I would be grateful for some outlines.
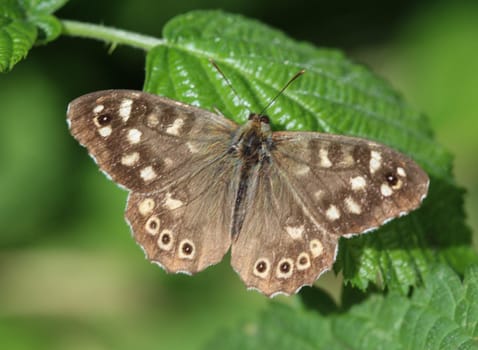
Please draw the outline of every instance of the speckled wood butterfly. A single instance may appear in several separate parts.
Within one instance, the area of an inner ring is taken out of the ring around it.
[[[310,285],[324,272],[330,269],[335,259],[339,238],[367,232],[418,207],[427,193],[429,181],[427,174],[412,160],[388,147],[365,139],[312,132],[272,132],[267,115],[251,114],[247,123],[241,126],[220,115],[166,98],[138,91],[110,90],[87,94],[72,101],[68,110],[68,119],[72,135],[86,147],[101,169],[118,184],[130,191],[125,215],[136,240],[143,248],[148,259],[170,272],[196,273],[220,261],[231,247],[231,264],[247,286],[268,295],[296,293],[303,285]]]

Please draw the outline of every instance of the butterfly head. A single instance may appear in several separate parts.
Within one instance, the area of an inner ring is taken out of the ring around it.
[[[270,121],[269,117],[266,115],[259,114],[255,113],[251,113],[249,116],[248,121],[249,119],[248,126],[249,124],[252,129],[255,129],[259,131],[264,134],[268,134],[271,132]]]

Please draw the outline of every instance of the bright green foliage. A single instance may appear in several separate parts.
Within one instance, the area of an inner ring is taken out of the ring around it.
[[[218,109],[228,117],[242,123],[249,112],[260,112],[296,72],[304,68],[307,72],[291,85],[267,111],[276,130],[311,130],[358,136],[379,141],[408,154],[423,166],[431,178],[430,193],[420,209],[369,234],[342,240],[334,269],[341,272],[346,283],[342,290],[342,302],[340,306],[320,288],[303,288],[299,297],[287,299],[297,308],[271,303],[266,312],[240,329],[220,333],[207,349],[461,349],[478,349],[478,274],[477,255],[470,247],[471,238],[463,210],[463,191],[453,182],[451,156],[434,139],[426,118],[412,108],[384,81],[365,68],[350,61],[339,51],[318,48],[292,40],[283,33],[250,19],[217,11],[195,11],[172,19],[164,28],[163,39],[152,38],[93,24],[73,23],[63,22],[64,34],[86,37],[147,50],[158,43],[147,55],[145,90],[213,110]],[[3,182],[10,185],[2,194],[8,206],[3,211],[3,244],[7,248],[21,242],[33,243],[33,249],[43,236],[50,237],[42,229],[67,212],[78,212],[71,193],[63,193],[72,184],[71,177],[57,185],[70,161],[53,132],[55,124],[63,130],[57,134],[67,136],[65,123],[45,119],[37,107],[62,105],[49,97],[62,95],[45,86],[49,77],[27,85],[34,90],[41,85],[48,93],[35,95],[24,88],[2,89],[5,101],[36,95],[19,109],[4,103],[2,113],[11,117],[3,124],[7,170],[3,172]],[[103,326],[115,348],[174,342],[183,335],[209,331],[224,319],[231,320],[230,310],[222,310],[217,295],[192,289],[202,302],[198,304],[178,276],[164,276],[153,270],[151,280],[130,278],[131,290],[144,289],[150,297],[142,295],[138,303],[128,303],[132,296],[117,288],[125,299],[117,299],[121,313],[84,323],[83,307],[79,317],[37,317],[36,310],[31,323],[25,311],[29,304],[16,317],[0,319],[0,343],[13,349],[4,339],[12,339],[22,344],[51,349],[51,338],[63,345],[64,339],[83,346],[82,340]],[[67,0],[0,0],[0,72],[7,71],[28,54],[33,45],[53,41],[61,33],[61,22],[51,15]],[[79,232],[73,245],[89,231],[95,234],[95,245],[102,240],[109,247],[111,237],[102,233],[112,229],[104,212],[121,210],[108,195],[88,207],[88,216],[98,216],[72,229]],[[228,304],[244,291],[225,284],[219,293]],[[69,294],[68,279],[77,279],[76,269],[70,269],[59,282],[50,284]],[[214,268],[191,280],[209,287]],[[56,238],[72,241],[71,220]],[[213,59],[231,82],[238,96],[208,60]],[[89,182],[81,177],[79,192],[92,193]],[[201,307],[213,302],[221,312],[203,313]],[[127,339],[121,336],[118,320],[126,320]],[[169,281],[156,290],[151,282],[163,277]],[[119,268],[121,283],[129,278],[127,269]],[[56,202],[64,197],[67,204],[63,213]],[[32,275],[12,275],[11,280],[17,281]],[[36,180],[31,182],[31,170],[35,167],[42,170],[35,172]],[[27,259],[25,271],[37,267]],[[44,275],[38,274],[37,281],[44,281]],[[381,288],[388,292],[371,294]],[[463,71],[470,72],[469,66],[463,65]],[[17,220],[18,213],[28,220]],[[433,55],[426,60],[427,65],[433,61]],[[37,148],[45,156],[37,157]],[[179,323],[184,330],[173,329]],[[440,45],[444,39],[435,35]],[[464,96],[461,88],[455,93]],[[54,267],[63,265],[55,260]],[[89,309],[90,299],[84,298]],[[465,273],[463,282],[458,278]]]
[[[0,73],[9,70],[19,61],[26,56],[34,43],[37,32],[35,26],[27,21],[22,8],[13,0],[3,0],[0,4]]]
[[[28,20],[39,28],[40,31],[36,40],[37,44],[43,44],[51,41],[57,38],[61,33],[61,24],[59,20],[50,14],[56,11],[69,1],[67,0],[18,0],[22,5],[26,12]]]
[[[33,1],[35,0],[0,0],[0,72],[4,72],[12,69],[14,65],[26,56],[34,43],[46,43],[58,37],[61,32],[61,24],[51,13],[65,4],[67,0]]]
[[[246,119],[249,112],[260,112],[296,72],[303,68],[307,72],[291,85],[267,111],[276,129],[311,130],[358,136],[382,142],[410,155],[423,166],[432,179],[429,197],[419,211],[386,225],[375,233],[341,241],[336,271],[342,270],[346,281],[365,290],[370,282],[406,293],[410,287],[419,283],[428,272],[430,263],[445,260],[461,272],[476,256],[469,251],[470,233],[464,222],[462,191],[453,184],[450,155],[434,140],[426,119],[406,103],[389,85],[362,66],[353,63],[337,51],[319,48],[292,40],[282,33],[253,20],[216,11],[196,11],[175,18],[166,25],[163,32],[165,43],[151,50],[148,55],[145,90],[210,109],[218,108],[224,115],[240,122]],[[239,96],[235,96],[233,91],[209,61],[214,60],[230,81]]]
[[[268,111],[277,129],[302,130],[312,130],[360,136],[383,141],[412,155],[435,175],[449,176],[450,170],[449,155],[433,140],[426,120],[416,111],[411,109],[389,85],[362,66],[352,63],[338,51],[318,48],[294,41],[280,32],[255,21],[219,12],[201,11],[176,17],[165,26],[163,33],[166,44],[150,51],[148,57],[145,90],[171,96],[209,108],[217,107],[227,116],[236,120],[246,120],[248,109],[259,112],[296,72],[305,68],[306,74],[293,84]],[[247,106],[233,97],[233,92],[209,62],[209,58],[214,59],[230,80]]]
[[[394,293],[385,296],[377,295],[371,297],[361,304],[354,306],[348,310],[325,317],[316,311],[297,310],[280,304],[273,304],[256,320],[246,324],[240,329],[220,333],[213,342],[207,345],[206,349],[239,349],[243,350],[262,349],[293,349],[364,350],[385,349],[390,350],[413,349],[424,349],[433,350],[444,349],[465,350],[478,349],[478,265],[467,269],[463,283],[449,267],[441,266],[433,270],[425,281],[425,288],[416,291],[410,299]]]
[[[428,273],[430,265],[438,261],[445,261],[461,273],[477,257],[470,251],[470,232],[464,222],[462,189],[455,187],[451,173],[451,157],[434,139],[425,118],[407,104],[388,84],[365,68],[350,61],[337,51],[317,48],[305,43],[296,42],[282,33],[255,21],[217,11],[196,11],[175,18],[165,25],[163,43],[148,52],[146,72],[145,90],[213,110],[217,108],[225,115],[240,122],[251,112],[260,112],[295,73],[302,69],[307,71],[287,89],[267,111],[276,129],[311,130],[358,136],[382,142],[410,155],[424,167],[432,179],[429,196],[420,210],[384,226],[377,232],[341,241],[335,271],[342,271],[346,281],[364,290],[372,283],[382,288],[386,287],[406,294],[411,286],[419,284]],[[54,39],[61,32],[61,25],[50,13],[62,6],[66,0],[48,1],[26,1],[2,0],[0,7],[0,70],[6,71],[27,54],[34,42],[46,42]],[[232,83],[233,90],[210,62],[210,58],[214,60]]]

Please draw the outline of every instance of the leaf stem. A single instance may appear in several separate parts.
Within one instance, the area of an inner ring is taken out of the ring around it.
[[[122,44],[147,51],[157,45],[164,44],[164,40],[127,31],[101,25],[69,20],[61,20],[62,26],[62,34],[65,35],[77,37],[90,38],[104,41],[110,43],[114,46]]]

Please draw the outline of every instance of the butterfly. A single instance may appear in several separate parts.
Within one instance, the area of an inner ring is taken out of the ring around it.
[[[268,296],[296,293],[302,286],[312,284],[324,272],[331,268],[335,260],[339,238],[367,232],[420,206],[428,191],[429,179],[426,173],[410,158],[382,144],[359,138],[313,132],[272,132],[269,117],[251,113],[245,125],[239,125],[221,115],[167,98],[139,91],[123,90],[106,90],[83,95],[70,103],[67,114],[71,133],[95,160],[102,171],[129,193],[125,215],[135,239],[143,249],[148,259],[164,268],[167,272],[193,274],[219,262],[231,248],[231,265],[248,288],[257,290]]]

